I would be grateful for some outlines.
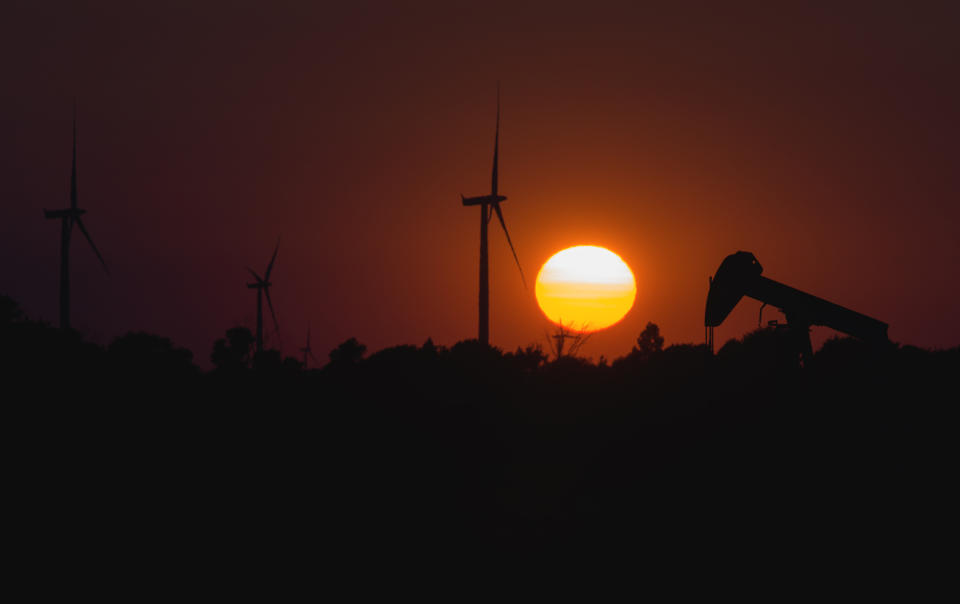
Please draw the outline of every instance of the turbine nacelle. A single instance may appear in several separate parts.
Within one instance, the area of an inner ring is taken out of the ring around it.
[[[462,201],[462,205],[466,206],[470,206],[486,204],[497,204],[506,200],[507,196],[497,195],[480,196],[467,198],[461,194]]]
[[[705,312],[705,326],[710,327],[717,327],[722,323],[747,292],[749,285],[755,282],[761,275],[763,268],[752,253],[739,251],[725,258],[711,280]]]
[[[86,213],[86,210],[77,208],[67,208],[69,209],[55,210],[44,210],[45,217],[49,219],[70,217],[77,218]]]

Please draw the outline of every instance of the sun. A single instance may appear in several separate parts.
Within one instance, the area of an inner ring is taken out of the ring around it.
[[[539,306],[548,319],[567,328],[582,332],[591,332],[603,329],[620,321],[633,306],[636,296],[636,285],[634,275],[626,263],[615,253],[602,247],[582,245],[565,249],[551,256],[540,270],[536,280],[535,293]]]

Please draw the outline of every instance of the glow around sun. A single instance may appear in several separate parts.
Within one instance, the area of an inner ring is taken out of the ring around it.
[[[622,319],[633,306],[636,296],[636,285],[633,273],[625,262],[616,254],[602,247],[581,245],[565,249],[551,256],[540,270],[536,280],[535,293],[539,306],[548,319],[569,329],[584,332],[593,332],[610,326]]]

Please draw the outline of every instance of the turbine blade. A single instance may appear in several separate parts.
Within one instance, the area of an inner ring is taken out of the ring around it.
[[[498,191],[498,157],[499,135],[500,111],[500,98],[499,81],[497,87],[497,107],[496,120],[495,143],[492,174],[491,193],[492,196],[496,196]]]
[[[275,329],[279,337],[279,327],[270,296],[269,291],[269,287],[264,287],[263,290],[265,294],[268,305],[275,328]]]
[[[492,205],[506,236],[510,248],[519,270],[522,282],[525,289],[527,288],[524,274],[517,255],[508,232],[499,203],[494,203]]]
[[[78,205],[77,182],[77,137],[76,114],[76,102],[74,102],[73,129],[73,146],[72,161],[71,184],[70,195],[71,205],[71,209],[77,209]]]
[[[90,244],[97,257],[100,261],[106,273],[110,274],[105,261],[102,256],[85,227],[81,218],[78,216],[73,218],[74,221]]]
[[[269,281],[270,276],[274,263],[276,259],[279,248],[279,244],[280,240],[278,236],[277,246],[276,244],[275,250],[272,257],[265,274],[264,280]]]
[[[247,270],[254,276],[255,280],[259,283],[263,283],[264,281],[252,268],[248,267],[247,266]]]

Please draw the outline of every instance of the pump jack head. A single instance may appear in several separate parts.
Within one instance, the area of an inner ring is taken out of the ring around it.
[[[747,291],[748,285],[759,277],[763,268],[752,253],[740,251],[727,256],[721,264],[710,284],[705,313],[705,326],[714,327],[718,326],[723,322]]]

